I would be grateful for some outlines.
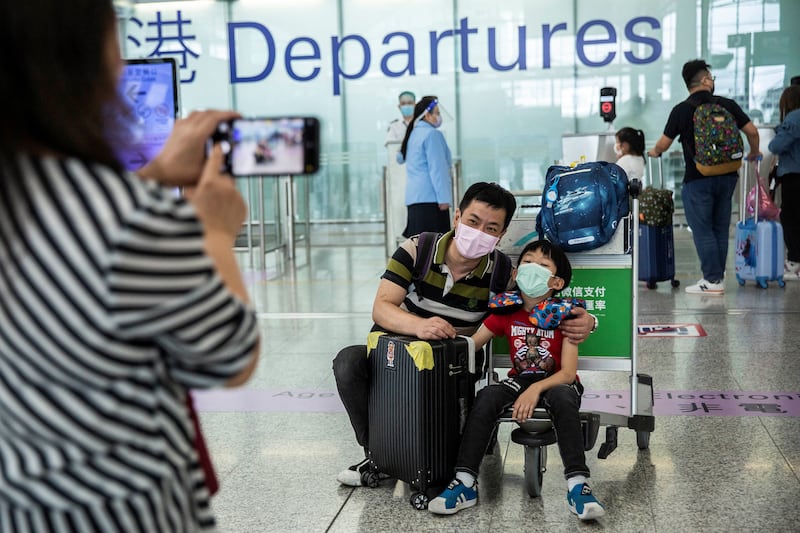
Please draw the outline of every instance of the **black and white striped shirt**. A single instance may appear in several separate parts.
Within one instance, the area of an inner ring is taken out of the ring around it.
[[[119,174],[106,167],[69,159],[21,156],[12,161],[0,160],[0,531],[161,531],[166,532],[214,530],[214,521],[203,476],[193,444],[194,433],[185,403],[187,389],[218,386],[244,369],[258,336],[254,313],[226,289],[203,250],[202,229],[192,207],[165,188],[129,173]]]

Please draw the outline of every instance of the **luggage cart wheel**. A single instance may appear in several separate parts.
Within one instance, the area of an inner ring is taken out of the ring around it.
[[[541,496],[543,475],[546,470],[547,450],[546,446],[525,446],[524,472],[526,489],[530,497],[535,498]]]
[[[655,289],[657,288],[657,284],[655,282],[651,281],[647,281],[646,283],[646,287],[649,289]]]
[[[361,476],[362,484],[370,488],[377,488],[380,483],[380,473],[370,470],[369,471],[363,472]]]
[[[640,450],[648,449],[649,445],[650,436],[650,432],[644,431],[636,431],[636,437],[637,445]]]
[[[680,286],[680,281],[676,279],[672,279],[671,282],[671,286],[674,288],[676,288]]]
[[[758,280],[757,282],[759,287],[763,289],[767,289],[768,287],[767,282],[762,280]]]
[[[428,507],[429,500],[428,496],[424,493],[420,492],[416,492],[411,495],[410,499],[410,503],[415,509],[420,510],[426,510]]]
[[[746,285],[745,284],[745,280],[743,279],[738,275],[736,277],[739,285],[742,286]]]
[[[781,288],[785,287],[785,281],[783,279],[779,279],[781,280],[778,280],[778,284]]]

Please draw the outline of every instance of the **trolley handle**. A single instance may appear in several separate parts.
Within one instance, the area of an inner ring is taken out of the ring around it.
[[[649,184],[647,179],[643,176],[643,187],[650,186],[655,187],[655,175],[653,171],[653,160],[654,158],[657,162],[656,168],[658,169],[658,174],[660,186],[659,188],[664,189],[665,187],[665,183],[663,169],[663,160],[660,154],[657,158],[648,157],[648,172]]]

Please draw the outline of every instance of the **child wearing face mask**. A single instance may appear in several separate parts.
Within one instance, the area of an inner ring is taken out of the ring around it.
[[[629,180],[636,179],[641,180],[644,173],[645,159],[644,161],[645,139],[643,131],[628,127],[624,127],[615,134],[616,142],[614,150],[618,158],[616,164],[624,169]]]
[[[572,272],[568,257],[558,246],[544,239],[527,244],[520,255],[518,268],[513,275],[518,291],[501,295],[501,299],[511,305],[511,312],[490,314],[472,337],[478,350],[495,336],[507,336],[513,364],[507,379],[486,387],[479,392],[466,424],[456,462],[455,477],[446,490],[430,502],[428,510],[437,514],[453,514],[477,503],[477,481],[479,466],[489,444],[498,418],[509,406],[513,407],[513,417],[520,421],[532,416],[534,409],[540,402],[548,409],[556,431],[567,484],[568,508],[582,520],[599,518],[605,514],[604,508],[593,495],[587,482],[590,472],[586,464],[579,411],[583,389],[577,376],[578,348],[563,336],[551,316],[543,322],[535,311],[549,304],[561,304],[554,296],[569,284]]]

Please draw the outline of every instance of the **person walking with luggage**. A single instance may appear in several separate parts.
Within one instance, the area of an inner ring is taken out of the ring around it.
[[[405,203],[407,207],[407,224],[402,236],[407,238],[425,231],[444,233],[450,230],[450,219],[449,208],[453,202],[451,172],[452,156],[443,134],[438,129],[441,125],[442,119],[438,98],[434,96],[425,96],[415,105],[413,118],[408,125],[397,158],[398,163],[406,165],[407,180],[406,184]]]
[[[641,181],[644,173],[645,159],[644,160],[645,144],[645,139],[643,131],[629,127],[624,127],[615,134],[616,141],[614,151],[618,158],[616,164],[625,170],[629,180],[637,179]]]
[[[714,96],[715,80],[710,71],[710,66],[701,58],[683,64],[682,75],[690,95],[672,109],[662,134],[654,147],[647,153],[652,157],[660,157],[679,135],[685,162],[685,171],[682,188],[682,197],[686,217],[700,261],[703,278],[685,289],[686,293],[724,295],[725,268],[728,250],[732,199],[738,178],[738,171],[744,154],[741,141],[740,131],[745,134],[749,145],[748,160],[755,161],[760,156],[758,129],[735,101],[727,98]]]
[[[787,251],[783,280],[800,280],[800,84],[787,87],[780,96],[779,105],[781,123],[775,128],[776,134],[769,144],[770,152],[778,155],[780,161],[776,171],[782,187],[780,220],[783,227],[784,239]]]
[[[391,143],[401,143],[405,136],[409,124],[413,118],[415,103],[416,105],[416,97],[414,93],[410,91],[402,91],[398,97],[398,108],[402,116],[402,119],[395,119],[391,121],[387,130],[384,147]]]
[[[372,309],[373,330],[413,336],[425,340],[450,339],[459,334],[470,335],[479,327],[487,312],[490,292],[501,292],[508,287],[511,274],[510,260],[494,248],[506,230],[516,208],[516,202],[512,194],[495,183],[478,182],[469,187],[462,198],[454,218],[455,230],[439,235],[428,244],[432,249],[421,249],[425,240],[416,236],[405,241],[393,254],[379,284]],[[346,409],[358,443],[366,454],[359,462],[340,472],[336,479],[344,485],[361,486],[366,484],[361,475],[369,470],[369,441],[368,402],[371,380],[367,346],[362,344],[344,347],[333,360],[333,371],[340,398]],[[560,330],[575,343],[581,343],[597,325],[597,318],[580,308],[575,319],[564,322]],[[430,257],[427,274],[421,275],[421,266],[416,265],[417,257]]]
[[[569,509],[584,521],[605,515],[605,509],[594,496],[587,482],[590,472],[586,462],[579,410],[583,388],[577,376],[578,349],[560,330],[547,324],[539,324],[533,311],[540,306],[553,302],[552,298],[570,283],[572,271],[567,255],[556,245],[544,239],[527,244],[520,255],[518,268],[513,276],[523,303],[514,313],[490,314],[472,337],[478,350],[496,336],[505,336],[511,349],[512,367],[506,380],[488,386],[479,391],[466,423],[456,462],[455,477],[448,487],[428,504],[429,511],[436,514],[452,514],[476,504],[478,497],[477,479],[479,468],[494,431],[498,418],[510,406],[513,410],[513,417],[520,421],[530,418],[541,400],[552,418],[567,481],[567,500]],[[539,340],[534,348],[527,340],[531,334]]]

